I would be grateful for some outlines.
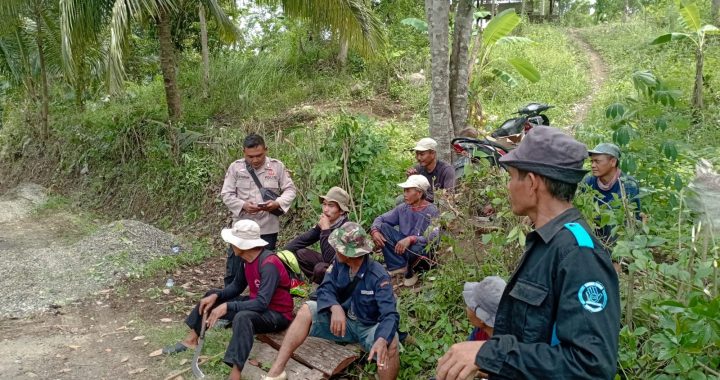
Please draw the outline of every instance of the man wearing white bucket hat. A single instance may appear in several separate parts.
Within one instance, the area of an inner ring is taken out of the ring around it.
[[[413,286],[418,280],[413,268],[429,256],[426,248],[434,242],[439,234],[435,228],[426,236],[427,231],[433,219],[439,216],[438,208],[426,199],[430,185],[427,179],[421,175],[410,175],[406,181],[397,185],[404,189],[404,203],[397,206],[392,210],[377,217],[374,221],[371,228],[371,235],[377,247],[381,248],[388,271],[393,275],[405,273],[404,286]]]
[[[232,368],[229,379],[240,379],[240,374],[252,348],[254,334],[278,332],[287,328],[293,318],[293,302],[289,291],[291,280],[282,262],[272,251],[265,249],[267,242],[261,238],[260,226],[252,220],[239,220],[230,228],[223,229],[221,235],[224,241],[231,245],[234,252],[241,260],[241,267],[231,284],[222,290],[210,290],[200,301],[187,318],[185,323],[192,329],[183,341],[162,349],[167,354],[181,352],[196,346],[205,320],[207,329],[211,328],[221,319],[232,321],[233,334],[224,357],[224,362]],[[240,296],[246,288],[249,288],[249,296]]]

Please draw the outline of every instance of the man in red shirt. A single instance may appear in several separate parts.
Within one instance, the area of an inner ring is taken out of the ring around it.
[[[221,235],[224,241],[230,244],[234,252],[241,260],[241,269],[237,273],[232,283],[223,290],[211,290],[200,301],[187,318],[185,323],[192,329],[183,341],[163,349],[163,353],[170,354],[196,347],[202,326],[203,315],[207,314],[206,330],[212,328],[220,319],[232,321],[233,334],[224,357],[224,362],[233,368],[228,379],[238,380],[253,345],[254,334],[258,334],[282,331],[288,327],[293,318],[293,302],[289,292],[290,278],[283,264],[272,251],[265,249],[267,242],[262,239],[259,225],[251,220],[239,220],[230,228],[223,229]],[[249,296],[241,296],[246,288],[249,288]]]

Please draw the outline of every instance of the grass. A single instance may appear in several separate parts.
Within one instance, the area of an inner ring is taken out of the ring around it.
[[[201,366],[202,370],[209,379],[225,379],[230,372],[230,368],[222,361],[224,352],[230,340],[232,333],[231,329],[211,329],[206,333],[206,337],[202,352],[203,356],[212,357],[211,361]],[[146,321],[138,321],[138,327],[142,334],[146,336],[151,345],[155,347],[164,347],[175,343],[182,340],[188,332],[188,327],[182,322],[160,325]],[[168,369],[168,374],[184,369],[190,366],[194,350],[190,349],[186,351],[178,354],[166,356],[163,362],[163,366]],[[193,376],[189,372],[186,376]],[[179,363],[186,361],[183,365]]]
[[[66,197],[52,194],[48,196],[47,200],[33,209],[33,216],[39,220],[47,220],[52,219],[56,225],[62,226],[64,232],[61,237],[62,241],[68,244],[72,244],[80,239],[93,233],[99,228],[99,220],[96,214],[92,211],[79,209],[73,201]]]
[[[637,20],[628,24],[609,24],[596,26],[582,30],[582,35],[602,56],[611,69],[608,84],[602,90],[590,113],[591,133],[609,134],[608,130],[603,128],[605,124],[604,110],[609,104],[620,101],[634,92],[631,77],[632,73],[641,70],[651,70],[670,87],[681,89],[682,95],[676,109],[688,112],[695,72],[695,60],[691,44],[681,42],[668,44],[657,47],[648,44],[657,35],[680,29],[664,28]],[[720,136],[715,132],[720,120],[720,111],[717,106],[720,102],[720,94],[716,89],[720,88],[720,76],[714,75],[720,68],[720,46],[711,40],[707,48],[704,71],[706,76],[704,97],[706,104],[705,110],[691,129],[687,126],[675,129],[669,129],[665,132],[668,136],[691,145],[691,149],[720,146]]]
[[[513,117],[513,112],[530,102],[550,103],[556,107],[547,112],[553,126],[566,126],[570,124],[574,115],[573,105],[585,97],[590,90],[589,62],[586,54],[578,50],[569,38],[567,32],[556,26],[545,24],[523,24],[523,35],[535,41],[531,44],[513,44],[499,45],[491,57],[499,62],[490,67],[499,67],[519,77],[509,65],[505,66],[500,60],[515,57],[525,58],[533,64],[541,74],[540,82],[532,83],[524,79],[519,79],[519,86],[511,87],[499,80],[489,76],[489,73],[483,73],[481,93],[484,109],[495,128],[506,119]]]
[[[183,266],[188,266],[197,265],[201,263],[206,259],[214,255],[213,248],[209,240],[195,240],[188,245],[191,246],[189,252],[184,250],[175,255],[167,255],[153,260],[144,265],[141,270],[141,277],[151,277],[161,273],[167,273]]]

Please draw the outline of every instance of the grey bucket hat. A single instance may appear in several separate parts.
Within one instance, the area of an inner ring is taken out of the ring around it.
[[[588,156],[587,147],[572,137],[553,127],[537,126],[530,130],[519,146],[504,156],[500,158],[499,162],[504,165],[514,167],[518,169],[538,174],[551,179],[567,183],[578,184],[589,171],[583,168],[583,162]]]
[[[488,276],[480,282],[467,282],[464,284],[463,297],[468,308],[474,310],[477,317],[490,327],[494,327],[495,318],[500,301],[506,285],[506,282],[501,278],[497,276]]]
[[[589,155],[591,156],[595,154],[604,154],[609,155],[619,160],[621,153],[620,149],[617,145],[610,143],[600,143],[593,149],[588,151]]]
[[[350,197],[348,193],[343,189],[336,186],[331,188],[325,196],[319,196],[321,204],[324,200],[336,202],[341,210],[345,212],[349,212],[349,205]]]

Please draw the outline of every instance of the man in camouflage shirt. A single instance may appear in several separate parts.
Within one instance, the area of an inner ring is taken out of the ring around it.
[[[336,260],[319,288],[317,301],[308,301],[299,310],[294,321],[288,329],[277,357],[268,373],[267,380],[288,379],[284,369],[294,350],[302,344],[308,335],[343,343],[359,343],[368,354],[369,360],[377,360],[379,379],[396,379],[399,368],[399,340],[397,332],[399,317],[389,275],[383,266],[375,261],[368,255],[372,251],[371,240],[359,224],[348,222],[331,233],[329,241],[336,251]]]

